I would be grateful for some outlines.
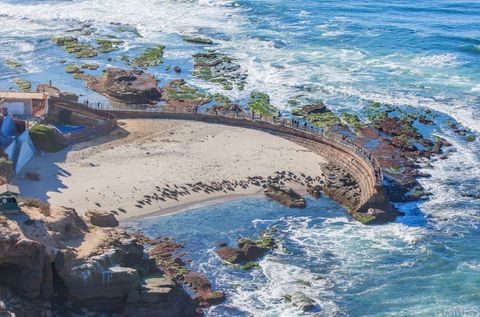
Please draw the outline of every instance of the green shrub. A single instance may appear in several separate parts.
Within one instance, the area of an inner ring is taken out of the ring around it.
[[[47,217],[51,214],[50,204],[42,201],[36,198],[28,197],[23,197],[19,200],[26,206],[29,207],[38,208],[43,215]]]
[[[29,134],[36,148],[41,151],[48,152],[56,152],[62,150],[65,146],[58,142],[59,136],[57,136],[56,131],[51,127],[42,124],[38,124],[29,129]]]

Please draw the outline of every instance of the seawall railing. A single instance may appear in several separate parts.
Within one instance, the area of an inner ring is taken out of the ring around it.
[[[361,192],[360,202],[354,204],[343,197],[335,197],[334,199],[340,202],[353,211],[365,211],[369,208],[380,208],[386,203],[387,199],[384,193],[383,175],[381,166],[368,150],[357,144],[348,137],[330,133],[308,124],[300,124],[287,119],[229,116],[199,113],[167,112],[160,107],[144,107],[147,109],[132,110],[106,109],[95,104],[85,104],[64,100],[54,100],[61,108],[66,108],[96,117],[106,118],[107,122],[106,126],[89,129],[79,133],[79,135],[71,135],[71,139],[79,139],[112,129],[117,123],[117,119],[152,119],[185,120],[233,126],[260,130],[283,137],[306,147],[345,169],[354,177],[360,186]]]
[[[317,149],[316,153],[325,156],[324,150],[329,149],[334,157],[327,157],[347,170],[356,178],[361,187],[362,194],[360,204],[348,207],[356,211],[384,203],[385,199],[383,191],[383,173],[378,162],[367,149],[363,148],[347,137],[342,137],[335,134],[326,132],[310,125],[294,124],[291,120],[270,118],[266,119],[216,115],[199,113],[187,113],[138,110],[109,110],[91,109],[91,111],[101,114],[109,113],[120,119],[156,119],[185,120],[227,125],[260,130],[284,137],[303,144],[308,141],[311,148]],[[314,144],[323,145],[321,149]]]

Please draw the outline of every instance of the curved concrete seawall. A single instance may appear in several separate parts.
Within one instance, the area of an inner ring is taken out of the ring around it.
[[[313,132],[306,129],[294,128],[277,122],[275,123],[257,120],[252,120],[232,117],[201,114],[184,113],[153,112],[130,110],[101,110],[91,109],[94,113],[113,114],[119,119],[156,119],[189,120],[261,130],[282,137],[300,145],[327,159],[335,165],[345,170],[353,177],[360,187],[360,199],[356,201],[342,194],[332,191],[327,193],[331,198],[348,208],[351,213],[362,213],[367,212],[369,208],[380,209],[387,208],[390,204],[384,193],[382,171],[376,159],[372,157],[367,150],[353,143],[333,135]]]

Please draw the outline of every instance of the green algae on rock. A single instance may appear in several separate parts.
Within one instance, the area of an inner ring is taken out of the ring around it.
[[[17,86],[19,88],[24,91],[30,91],[30,90],[32,86],[31,82],[27,80],[17,79],[16,78],[15,83]]]
[[[115,25],[114,31],[118,33],[128,33],[132,34],[137,37],[141,38],[142,36],[141,34],[135,26],[127,25],[125,24],[113,23],[111,23]]]
[[[219,53],[213,50],[210,50],[206,52],[193,55],[194,63],[194,68],[193,75],[201,79],[221,85],[226,90],[231,90],[235,87],[239,90],[244,90],[247,75],[243,73],[239,64],[235,63],[232,58],[224,54]]]
[[[341,121],[354,131],[358,131],[364,128],[365,128],[365,124],[363,124],[358,116],[359,115],[356,115],[344,112],[341,116]]]
[[[184,80],[175,80],[165,87],[164,90],[167,99],[180,100],[192,100],[207,99],[208,97],[197,89],[193,87],[188,85]]]
[[[96,42],[99,46],[97,48],[98,51],[103,53],[107,53],[118,50],[120,45],[124,43],[124,41],[115,39],[97,39]]]
[[[157,47],[151,48],[146,49],[141,55],[133,59],[132,64],[139,67],[144,68],[153,67],[161,65],[163,62],[163,57],[165,46],[163,45],[158,45]]]
[[[72,74],[77,73],[81,71],[80,67],[77,65],[71,64],[69,64],[65,66],[65,72],[68,73]]]
[[[213,41],[210,39],[209,38],[198,35],[183,35],[182,37],[183,41],[192,43],[203,44],[209,44],[207,45],[213,44]]]
[[[10,60],[6,60],[5,64],[9,67],[13,69],[18,68],[19,68],[23,65],[22,64],[15,60],[9,59]]]
[[[97,70],[100,66],[99,64],[95,63],[83,63],[81,66],[82,69],[95,70]]]
[[[328,112],[317,114],[310,114],[305,116],[305,119],[312,124],[317,127],[328,130],[331,129],[332,126],[340,124],[340,120],[339,119],[333,112],[329,111],[326,111]]]
[[[98,54],[97,50],[91,45],[86,43],[80,43],[77,37],[70,36],[57,36],[52,39],[54,43],[55,43],[59,46],[63,47],[66,52],[70,54],[74,55],[78,58],[91,58],[97,56]]]
[[[224,261],[235,266],[240,269],[247,270],[258,267],[257,260],[265,255],[269,251],[275,249],[277,246],[277,242],[270,234],[270,232],[263,232],[260,237],[256,240],[245,238],[240,238],[237,242],[237,247],[230,247],[225,243],[221,243],[215,251],[218,256]]]
[[[274,106],[270,103],[270,98],[268,94],[261,92],[257,91],[253,91],[250,95],[250,101],[248,102],[248,106],[254,114],[270,117],[278,115],[279,109]]]

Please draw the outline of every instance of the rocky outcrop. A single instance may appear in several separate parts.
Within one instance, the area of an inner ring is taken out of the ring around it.
[[[306,204],[305,199],[299,194],[292,189],[284,186],[269,185],[264,191],[264,194],[268,197],[279,202],[280,203],[290,208],[305,208]]]
[[[85,216],[89,221],[91,224],[100,227],[111,227],[111,228],[120,226],[119,225],[119,221],[115,218],[114,214],[108,212],[95,210],[91,210],[86,212]]]
[[[276,247],[276,241],[267,233],[263,233],[258,240],[253,240],[242,238],[237,241],[237,247],[231,247],[224,243],[220,243],[215,251],[218,256],[224,261],[233,264],[239,265],[240,268],[247,269],[254,267],[255,261],[264,256],[269,251]]]
[[[324,113],[330,111],[323,103],[319,103],[315,104],[312,104],[306,105],[302,107],[302,111],[306,114],[319,114]]]
[[[284,296],[286,302],[289,302],[292,306],[296,307],[304,312],[316,312],[320,310],[317,304],[310,298],[305,294],[302,292],[293,292],[295,293],[289,294]]]
[[[50,268],[51,258],[46,246],[36,241],[31,240],[22,235],[20,231],[15,228],[4,228],[0,229],[0,284],[5,285],[15,293],[27,299],[49,298],[52,293],[51,266]]]
[[[183,80],[174,80],[170,82],[162,88],[162,100],[165,101],[164,110],[170,112],[193,113],[197,112],[198,107],[211,101],[211,99],[197,89],[189,85]]]
[[[322,191],[323,187],[320,185],[316,185],[312,186],[308,186],[307,190],[308,194],[309,194],[313,197],[317,199],[319,199],[321,196]]]
[[[23,204],[21,213],[10,218],[0,217],[0,286],[6,286],[14,295],[7,297],[6,308],[20,316],[40,316],[65,315],[75,310],[91,311],[102,313],[115,313],[121,316],[138,316],[139,311],[145,316],[195,316],[197,305],[177,282],[158,268],[154,259],[147,256],[144,249],[143,242],[132,236],[114,229],[96,226],[78,216],[74,209],[55,207],[51,207],[47,212],[29,203],[29,207]],[[38,315],[22,315],[23,307],[39,306]],[[20,297],[23,305],[18,305],[19,300],[16,296]]]
[[[202,308],[206,308],[220,303],[225,300],[225,295],[223,291],[213,289],[211,284],[205,275],[199,273],[190,271],[186,266],[185,262],[182,258],[183,254],[180,252],[183,248],[182,244],[176,243],[173,239],[164,237],[163,238],[151,239],[139,232],[133,234],[140,240],[150,245],[148,252],[155,261],[156,265],[170,278],[178,283],[189,286],[195,294],[194,302],[184,306],[188,307],[190,314],[203,314]]]
[[[220,291],[213,291],[212,286],[208,279],[203,275],[199,273],[195,272],[190,272],[185,275],[184,280],[197,294],[195,299],[199,304],[200,307],[209,307],[209,306],[222,303],[225,299],[225,294]]]
[[[226,90],[231,90],[235,87],[239,90],[243,90],[246,84],[247,74],[243,72],[241,65],[235,62],[233,58],[215,51],[210,50],[205,52],[193,55],[194,63],[194,70],[193,75],[201,79],[221,85]]]
[[[102,76],[98,78],[92,77],[87,78],[87,87],[99,93],[116,102],[128,104],[155,104],[161,97],[161,93],[157,86],[157,81],[154,76],[151,75],[140,70],[127,70],[116,68],[107,68]]]

